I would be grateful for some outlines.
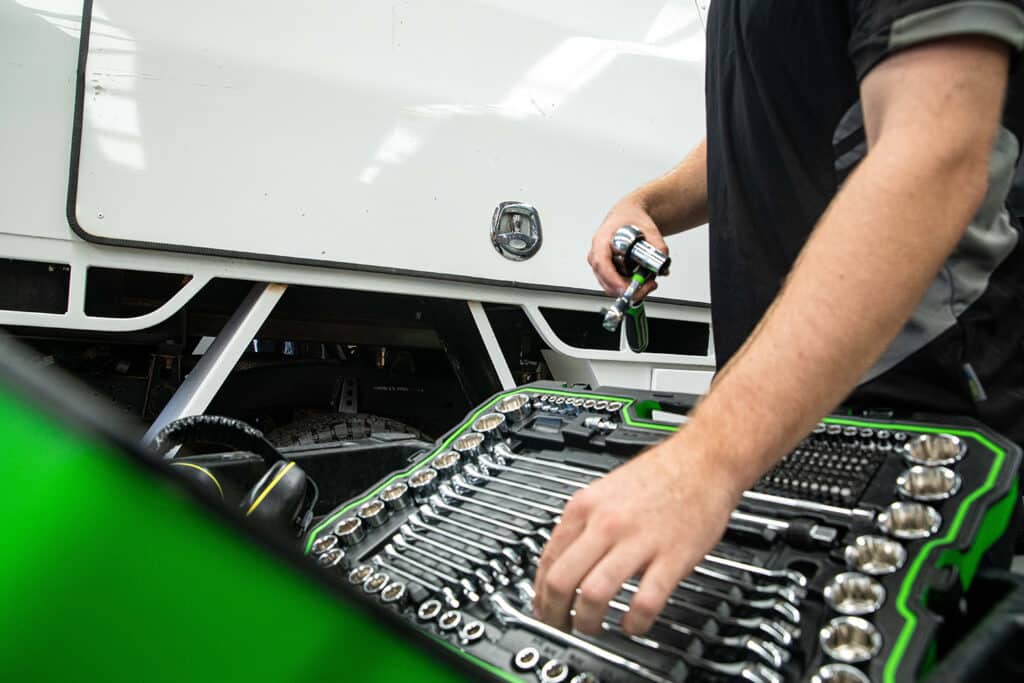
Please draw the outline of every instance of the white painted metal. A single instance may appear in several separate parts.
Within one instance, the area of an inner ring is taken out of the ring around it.
[[[470,312],[480,334],[489,357],[503,389],[507,390],[514,388],[516,384],[492,326],[481,303],[477,301],[468,301],[468,305]]]
[[[132,0],[98,0],[90,38],[77,219],[90,236],[594,289],[594,280],[584,259],[590,236],[611,203],[626,191],[671,166],[703,135],[703,31],[693,0],[638,0],[628,3],[532,0],[413,0],[394,3],[304,0],[282,3],[188,0],[153,5]],[[497,203],[520,199],[540,209],[545,245],[535,258],[519,264],[500,257],[489,243],[490,218]],[[706,303],[709,296],[704,235],[696,233],[674,240],[675,272],[659,293]]]
[[[660,367],[653,369],[650,389],[655,391],[678,392],[696,394],[706,394],[714,373],[708,368],[697,370],[681,368]]]
[[[150,443],[166,425],[183,417],[202,414],[217,393],[245,350],[287,289],[286,285],[263,283],[254,284],[249,293],[218,335],[211,346],[188,375],[143,436],[143,443]]]
[[[549,285],[595,288],[583,258],[590,234],[610,202],[634,184],[670,165],[702,133],[702,38],[692,2],[605,3],[475,0],[443,5],[423,2],[310,4],[304,9],[227,2],[158,6],[108,0],[95,4],[81,201],[108,195],[115,202],[77,211],[89,229],[118,228],[105,235],[143,241],[172,228],[198,244],[230,236],[237,248],[281,257],[321,242],[320,258]],[[0,324],[115,332],[139,330],[166,320],[214,277],[523,305],[536,325],[541,307],[596,311],[607,302],[603,297],[255,260],[95,245],[72,234],[65,213],[82,0],[0,0],[0,82],[8,105],[0,109],[0,150],[8,161],[0,166],[0,257],[69,264],[73,278],[66,315],[0,311]],[[550,347],[557,379],[650,388],[655,366],[710,375],[714,354],[690,357],[581,350],[564,345],[543,322],[538,329]],[[84,283],[90,266],[187,274],[193,278],[172,300],[153,313],[125,320],[84,315]],[[533,202],[540,209],[545,231],[543,255],[521,264],[504,260],[488,244],[490,211],[507,198]],[[671,243],[676,265],[658,295],[707,300],[705,237],[698,233]],[[649,316],[710,322],[708,309],[688,305],[648,304]],[[418,141],[412,153],[377,159],[385,141],[407,124]],[[348,13],[342,24],[310,27],[318,12]],[[319,200],[317,216],[288,214],[306,197]],[[381,161],[373,182],[363,182],[362,164]],[[255,121],[268,126],[243,147],[238,134],[252,131]],[[389,41],[392,5],[396,26],[395,54],[385,54]],[[280,185],[265,199],[251,193],[271,181]],[[365,37],[346,41],[358,20],[365,22]],[[265,12],[285,12],[272,28]],[[436,203],[424,188],[444,188]],[[316,217],[320,233],[298,220]],[[315,40],[308,46],[298,39],[312,29]],[[222,8],[237,7],[229,23]]]

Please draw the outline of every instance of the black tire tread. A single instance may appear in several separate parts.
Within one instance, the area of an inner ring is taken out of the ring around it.
[[[354,414],[345,414],[333,412],[306,411],[298,415],[295,420],[272,430],[266,436],[271,443],[279,447],[309,445],[366,438],[375,433],[388,432],[404,433],[425,441],[433,441],[430,437],[417,429],[394,419],[376,415],[358,413]]]

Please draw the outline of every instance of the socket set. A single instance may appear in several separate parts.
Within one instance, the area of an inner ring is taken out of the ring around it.
[[[1020,449],[975,423],[932,424],[827,418],[742,498],[721,541],[677,587],[651,631],[642,636],[627,636],[619,626],[639,583],[630,579],[611,603],[599,636],[562,632],[534,618],[531,607],[535,566],[566,502],[578,491],[677,428],[651,419],[656,410],[686,411],[696,397],[615,389],[582,390],[542,381],[490,398],[405,470],[393,473],[318,521],[306,539],[305,552],[338,582],[445,643],[479,669],[480,677],[550,683],[723,681],[852,683],[917,680],[934,656],[938,637],[960,595],[970,586],[981,553],[1007,527],[1015,496]]]

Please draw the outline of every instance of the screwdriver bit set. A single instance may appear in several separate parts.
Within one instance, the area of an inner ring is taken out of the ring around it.
[[[305,541],[305,552],[325,572],[381,609],[391,610],[470,662],[483,678],[545,682],[630,681],[670,682],[743,680],[758,683],[801,681],[848,683],[917,680],[937,655],[938,634],[955,615],[955,605],[974,577],[981,554],[1006,529],[1013,506],[1020,453],[1014,445],[972,422],[954,421],[944,424],[827,418],[742,498],[720,543],[678,585],[651,630],[642,636],[627,635],[620,626],[640,577],[627,581],[611,602],[599,636],[560,631],[536,619],[531,609],[536,564],[565,504],[574,494],[678,428],[653,419],[656,410],[685,411],[697,397],[616,389],[584,390],[543,381],[492,397],[412,463],[319,519]]]

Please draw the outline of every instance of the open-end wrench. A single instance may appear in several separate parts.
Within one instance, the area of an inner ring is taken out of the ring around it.
[[[479,458],[477,462],[479,468],[485,472],[494,471],[503,472],[507,472],[543,481],[546,481],[577,489],[587,487],[590,482],[584,482],[541,473],[533,470],[502,464],[496,460],[484,455]]]
[[[467,491],[472,491],[481,494],[508,501],[520,505],[544,511],[556,516],[560,516],[562,512],[562,508],[557,507],[489,490],[475,485],[466,480],[462,475],[454,475],[451,480],[452,487],[454,491],[461,494]]]
[[[790,658],[790,654],[775,643],[766,641],[749,635],[735,636],[725,636],[706,632],[705,630],[677,622],[660,615],[655,618],[655,623],[676,633],[697,639],[708,646],[733,650],[742,656],[752,654],[759,658],[776,669],[784,665]],[[610,608],[623,614],[628,613],[630,609],[628,604],[617,600],[613,600],[608,603]]]
[[[681,592],[703,596],[710,600],[728,603],[737,611],[752,611],[764,614],[772,613],[783,616],[792,623],[799,623],[801,619],[801,613],[795,606],[788,602],[774,597],[751,598],[745,595],[738,597],[688,579],[680,582],[673,593],[673,597]],[[636,588],[638,584],[628,581],[623,585]]]
[[[468,577],[472,577],[478,581],[484,593],[493,593],[496,580],[490,573],[481,568],[474,568],[466,566],[433,552],[428,551],[416,545],[412,544],[400,533],[392,536],[391,541],[395,548],[404,554],[409,553],[418,555],[428,560],[440,563]]]
[[[508,480],[509,479],[503,479],[486,474],[474,465],[468,464],[463,468],[462,477],[472,483],[487,482],[494,483],[526,491],[535,494],[539,493],[544,496],[557,498],[566,501],[570,500],[572,496],[561,492],[557,492],[537,486],[531,486]]]
[[[489,525],[510,531],[517,534],[529,536],[536,535],[546,541],[550,539],[550,534],[545,527],[538,528],[534,527],[525,528],[519,525],[507,523],[467,509],[447,503],[440,495],[436,494],[426,501],[430,509],[440,515],[442,510],[481,521]]]
[[[520,567],[524,561],[523,555],[510,547],[504,546],[494,547],[452,532],[429,523],[422,519],[418,513],[414,513],[406,519],[413,527],[425,531],[432,532],[484,552],[489,557],[499,555],[510,562],[510,569]],[[440,520],[461,528],[455,521],[448,518],[439,518]],[[466,526],[475,533],[479,531],[474,527]]]
[[[552,526],[555,522],[549,517],[539,517],[515,510],[511,510],[496,504],[485,501],[481,501],[473,497],[466,496],[449,486],[446,482],[439,487],[439,494],[446,502],[457,501],[473,504],[488,509],[540,526]]]
[[[448,544],[419,533],[408,524],[403,524],[400,530],[403,536],[410,540],[426,544],[465,560],[476,566],[489,571],[497,582],[503,586],[508,585],[510,581],[509,571],[507,567],[496,559],[482,559]]]
[[[370,560],[374,565],[387,573],[395,575],[422,586],[436,593],[442,593],[444,588],[417,575],[397,567],[386,562],[377,555]]]
[[[606,631],[653,650],[661,652],[681,660],[691,668],[705,670],[732,680],[742,680],[751,683],[784,683],[784,678],[780,673],[763,664],[746,662],[726,663],[716,662],[698,657],[673,646],[664,644],[646,637],[625,634],[619,626],[606,622],[602,622],[602,629]]]
[[[706,563],[733,569],[762,577],[784,580],[802,588],[806,588],[807,582],[806,577],[798,572],[789,569],[775,570],[768,569],[752,564],[718,556],[710,553],[703,558]]]
[[[542,550],[541,546],[529,536],[520,538],[508,537],[480,528],[475,525],[456,520],[449,516],[443,516],[426,507],[421,507],[419,517],[422,519],[435,520],[441,523],[447,523],[462,529],[475,533],[503,544],[506,549],[512,546],[522,547],[532,555],[539,555]]]
[[[443,597],[446,604],[452,609],[459,609],[461,604],[454,592],[447,586],[440,586],[429,581],[416,574],[397,567],[384,561],[379,555],[370,559],[374,566],[390,574],[404,578],[408,581],[418,584]]]
[[[735,586],[745,593],[757,593],[763,595],[777,596],[798,607],[806,595],[806,590],[799,587],[772,583],[756,584],[739,577],[735,576],[707,567],[698,564],[694,569],[692,577],[696,579],[705,578],[731,586]]]
[[[775,642],[784,647],[790,647],[800,632],[798,627],[793,625],[759,617],[741,617],[725,615],[706,607],[685,602],[680,605],[678,600],[673,606],[680,606],[685,607],[687,617],[696,615],[713,620],[723,628],[722,633],[726,630],[747,633],[755,631],[769,637]],[[632,593],[636,593],[637,589],[624,584],[623,588]]]
[[[456,577],[424,564],[404,554],[392,545],[388,543],[384,549],[385,554],[395,560],[399,560],[426,572],[450,585],[458,587],[461,591],[464,598],[471,603],[479,603],[480,597],[479,592],[474,584],[467,579]]]

